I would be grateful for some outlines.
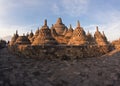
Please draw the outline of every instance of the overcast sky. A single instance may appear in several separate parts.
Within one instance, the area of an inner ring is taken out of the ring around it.
[[[43,24],[45,18],[46,20],[47,18],[49,27],[56,22],[57,18],[60,17],[62,18],[64,24],[69,27],[69,24],[72,24],[73,27],[76,27],[76,23],[78,19],[79,20],[81,24],[81,26],[85,29],[86,33],[89,29],[89,32],[94,33],[96,29],[95,30],[96,26],[99,26],[99,30],[101,31],[105,31],[105,33],[108,38],[108,40],[114,40],[120,38],[120,0],[0,0],[0,37],[8,36],[13,34],[17,29],[20,35],[21,34],[29,32],[30,32],[31,28],[34,32],[39,26],[40,28]]]

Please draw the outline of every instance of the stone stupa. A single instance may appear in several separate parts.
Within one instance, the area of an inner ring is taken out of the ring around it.
[[[95,44],[96,44],[96,43],[93,36],[92,35],[88,30],[87,36],[86,34],[87,38],[88,45],[89,44],[93,44],[91,45]]]
[[[27,45],[31,44],[30,41],[27,36],[23,35],[24,36],[19,36],[16,41],[15,44],[23,45]]]
[[[69,42],[68,41],[68,45],[85,45],[87,42],[86,34],[82,27],[80,26],[80,22],[78,20],[77,26],[73,32],[72,36]]]
[[[55,29],[53,23],[51,29],[50,27],[51,33],[54,38],[58,36],[58,35]]]
[[[29,39],[33,37],[34,35],[34,33],[32,31],[32,29],[28,37]]]
[[[28,38],[31,42],[32,44],[33,40],[34,34],[32,31],[32,29],[28,37]]]
[[[67,40],[65,39],[64,35],[59,35],[57,33],[53,25],[52,25],[51,29],[51,33],[52,35],[56,40],[59,44],[67,44]],[[64,30],[63,34],[66,32]]]
[[[64,31],[68,29],[67,28],[63,23],[61,18],[58,18],[57,22],[56,23],[55,25],[54,23],[54,27],[58,35],[64,35]]]
[[[16,32],[12,38],[9,45],[11,46],[14,45],[18,37],[19,37],[17,29]]]
[[[39,34],[39,26],[35,33],[33,37],[30,39],[31,43],[35,40],[35,37],[36,39]]]
[[[96,31],[94,35],[95,40],[97,44],[101,46],[109,44],[108,43],[107,39],[104,33],[103,31],[103,34],[101,34],[98,28],[98,25],[96,28]]]
[[[65,35],[66,38],[71,38],[74,30],[73,29],[71,23],[70,26],[68,30]]]
[[[52,36],[51,31],[47,25],[47,19],[46,21],[45,19],[44,24],[41,29],[40,28],[39,34],[35,39],[32,44],[33,45],[53,45],[57,44],[57,42]]]

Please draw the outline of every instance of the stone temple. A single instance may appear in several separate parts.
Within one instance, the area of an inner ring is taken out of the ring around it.
[[[67,56],[72,58],[73,57],[80,57],[78,58],[85,57],[93,57],[101,55],[106,53],[110,51],[109,47],[110,45],[110,44],[107,40],[107,38],[104,33],[103,31],[102,34],[99,30],[98,26],[96,27],[96,31],[93,36],[89,31],[88,31],[87,35],[83,27],[81,27],[81,25],[79,21],[77,21],[77,24],[75,28],[72,28],[72,27],[71,23],[69,27],[68,27],[64,24],[63,23],[61,18],[58,18],[55,24],[51,24],[53,25],[49,28],[49,27],[47,24],[47,20],[45,20],[43,25],[42,27],[37,29],[35,33],[31,32],[33,31],[31,30],[30,34],[25,35],[21,36],[20,37],[17,30],[15,34],[14,34],[9,44],[10,48],[10,50],[17,52],[15,53],[20,53],[26,55],[24,56],[33,57],[37,57],[41,58],[42,57],[48,57],[52,56],[59,57]]]

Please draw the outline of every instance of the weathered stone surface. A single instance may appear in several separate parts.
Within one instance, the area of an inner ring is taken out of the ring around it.
[[[1,50],[0,51],[0,85],[3,86],[45,86],[87,86],[113,86],[111,85],[119,86],[120,82],[120,60],[119,55],[120,57],[120,51],[118,50],[112,52],[101,57],[93,58],[86,58],[75,60],[62,60],[62,61],[58,59],[51,60],[45,59],[44,60],[28,59],[21,57],[19,57],[19,58],[12,54],[7,51],[9,50],[5,48]]]
[[[12,47],[10,48],[12,52],[15,51],[14,53],[19,56],[19,55],[22,56],[22,55],[29,58],[31,57],[32,58],[38,58],[47,59],[45,58],[49,59],[47,58],[52,59],[56,58],[65,59],[71,59],[80,58],[84,58],[95,57],[103,55],[109,52],[109,45],[107,46],[108,45],[104,46],[88,46],[90,45],[86,46],[87,45],[83,46],[70,46],[58,45],[54,46],[56,45],[52,46],[51,45],[39,46],[41,45],[37,46],[21,45],[22,46],[18,45],[20,46]]]

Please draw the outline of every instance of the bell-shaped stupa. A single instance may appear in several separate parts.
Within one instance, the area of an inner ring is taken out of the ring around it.
[[[71,23],[70,26],[68,30],[65,35],[66,38],[71,38],[74,30],[73,29]]]
[[[108,43],[107,39],[104,33],[103,31],[103,34],[101,34],[98,28],[98,25],[96,28],[96,31],[94,35],[95,40],[97,44],[101,46],[109,44]]]
[[[63,23],[61,18],[58,18],[57,22],[56,23],[55,25],[54,23],[54,27],[58,35],[64,35],[64,31],[68,29],[67,28]]]
[[[17,29],[16,32],[12,38],[10,42],[10,46],[14,45],[18,37],[19,37]]]
[[[28,37],[30,39],[34,36],[34,32],[33,34],[32,29]]]
[[[15,44],[24,45],[25,45],[31,44],[30,41],[27,36],[23,35],[24,36],[19,36],[16,41]]]
[[[78,20],[77,26],[73,32],[72,36],[69,42],[68,41],[68,45],[85,45],[87,43],[86,38],[86,34],[82,27],[80,26],[80,22]]]
[[[51,29],[50,27],[51,33],[54,38],[58,36],[58,35],[55,29],[53,23]]]
[[[96,43],[93,36],[92,35],[88,30],[87,36],[86,34],[87,38],[87,40],[88,44],[92,45],[96,44]]]
[[[39,34],[35,39],[32,44],[33,45],[50,45],[57,44],[57,42],[52,36],[51,31],[47,25],[47,19],[46,21],[45,19],[44,24],[41,29],[40,28]]]

